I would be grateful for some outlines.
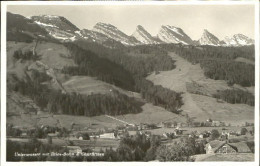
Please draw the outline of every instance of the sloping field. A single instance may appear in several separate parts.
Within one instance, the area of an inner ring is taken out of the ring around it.
[[[68,58],[70,57],[70,55],[67,49],[67,48],[60,44],[51,43],[45,42],[38,42],[36,49],[36,53],[41,56],[41,62],[48,65],[50,67],[54,69],[60,70],[65,66],[71,66],[75,65],[75,64],[72,59]],[[26,61],[22,62],[19,60],[15,60],[13,57],[14,52],[17,50],[21,49],[23,52],[26,51],[32,50],[35,45],[35,42],[31,43],[27,43],[17,42],[19,43],[11,42],[7,42],[7,69],[8,73],[14,73],[21,78],[24,77],[24,72],[27,68],[27,66],[30,66],[30,68],[33,68],[37,66],[34,61]]]
[[[156,106],[155,106],[150,103],[146,103],[146,104],[142,106],[143,111],[141,113],[135,114],[131,114],[116,116],[116,118],[121,119],[130,123],[136,123],[134,124],[145,123],[154,123],[156,124],[165,121],[169,121],[184,122],[185,120],[182,116],[172,113],[168,111],[163,108]]]
[[[72,76],[66,81],[62,84],[63,86],[67,91],[68,92],[75,92],[81,94],[87,95],[96,94],[108,94],[113,92],[113,90],[116,90],[123,94],[124,94],[130,97],[141,98],[140,94],[133,92],[124,90],[113,85],[96,79],[97,78],[86,76]]]
[[[28,50],[32,50],[34,43],[25,43],[17,42],[19,43],[11,42],[7,42],[7,72],[13,74],[14,74],[18,76],[18,78],[23,78],[25,77],[25,73],[24,71],[26,70],[26,66],[27,66],[32,63],[28,61],[26,62],[21,63],[21,62],[19,59],[18,61],[13,58],[13,56],[14,52],[20,49],[24,52],[24,51]]]
[[[30,128],[35,126],[36,125],[40,126],[43,125],[47,125],[54,126],[57,124],[57,120],[53,118],[52,114],[50,114],[46,112],[41,112],[31,111],[23,106],[20,101],[26,100],[29,99],[25,97],[16,93],[11,93],[10,96],[7,97],[7,123],[10,123],[14,125],[15,126],[26,127]],[[19,98],[19,101],[16,101],[11,98],[15,98],[13,97]],[[33,102],[32,100],[31,105]],[[48,119],[48,121],[45,120]]]
[[[55,69],[60,70],[65,66],[74,66],[75,64],[73,60],[72,58],[71,60],[70,54],[66,47],[60,44],[44,42],[40,42],[42,43],[38,43],[36,50],[37,54],[42,56],[40,61],[52,68]]]
[[[69,57],[70,57],[70,55],[68,51],[64,46],[60,44],[44,42],[42,41],[43,42],[38,42],[36,49],[36,51],[38,55],[42,55],[41,60],[43,62],[47,64],[51,67],[59,69],[65,65],[73,65],[74,63],[72,59],[66,58]],[[7,66],[10,68],[14,65],[13,55],[15,51],[20,49],[24,52],[25,51],[33,50],[34,45],[35,47],[35,42],[31,43],[17,42],[17,43],[9,41],[7,43]]]
[[[178,122],[184,122],[185,120],[183,117],[167,111],[160,107],[154,106],[150,103],[146,103],[143,107],[142,105],[143,112],[136,114],[131,114],[115,116],[118,119],[132,124],[149,123],[155,123],[155,124],[159,123],[163,121],[170,121],[170,120]],[[103,128],[106,127],[110,128],[114,128],[119,125],[123,125],[125,124],[117,120],[115,120],[104,115],[91,117],[78,116],[64,115],[53,115],[53,118],[59,121],[59,126],[60,124],[63,128],[64,127],[70,128],[72,123],[75,123],[81,129],[87,128],[89,127],[93,129]],[[41,122],[47,124],[49,120],[53,122],[53,119],[41,119]]]
[[[154,83],[173,90],[179,92],[184,92],[183,97],[184,104],[182,107],[184,113],[188,113],[191,117],[196,117],[198,121],[204,121],[209,118],[216,120],[221,120],[227,123],[236,124],[241,123],[247,121],[254,121],[254,107],[243,104],[218,103],[216,99],[209,96],[211,96],[219,90],[231,89],[224,80],[215,80],[209,79],[204,76],[203,71],[200,67],[199,64],[193,65],[181,57],[173,53],[168,53],[176,62],[176,69],[169,71],[162,71],[158,74],[153,73],[146,78]],[[188,92],[187,87],[187,83],[193,84],[196,83],[199,87],[203,95],[192,94]],[[248,91],[247,89],[237,85],[240,88]]]

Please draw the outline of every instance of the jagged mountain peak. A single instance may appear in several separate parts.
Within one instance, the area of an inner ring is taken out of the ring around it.
[[[202,45],[207,45],[220,46],[221,44],[220,40],[214,35],[211,33],[206,29],[204,29],[203,32],[202,36],[199,40],[199,43]]]
[[[42,15],[38,16],[32,16],[30,17],[35,23],[44,28],[45,28],[48,33],[53,37],[61,41],[72,41],[77,40],[75,39],[79,37],[78,36],[75,32],[75,31],[79,31],[79,28],[70,22],[69,20],[62,16],[52,15]]]
[[[102,27],[113,30],[118,30],[119,32],[119,29],[115,26],[109,23],[98,22],[98,24],[97,22],[93,28],[94,29],[100,27]]]
[[[203,29],[203,32],[206,33],[210,33],[207,29]]]
[[[209,35],[216,36],[214,35],[206,29],[203,29],[203,35]]]
[[[92,30],[96,32],[100,33],[116,41],[118,41],[125,45],[136,45],[140,44],[140,42],[134,38],[125,34],[125,33],[121,31],[116,27],[113,25],[106,23],[98,22],[93,28]]]
[[[162,25],[160,30],[157,36],[158,36],[159,39],[166,43],[181,43],[186,45],[190,45],[194,43],[192,40],[181,28],[169,25]]]
[[[154,37],[153,38],[151,34],[144,29],[145,28],[140,25],[139,24],[136,28],[135,32],[132,35],[133,37],[143,44],[159,44],[159,43]]]
[[[43,26],[45,25],[46,26],[50,26],[50,27],[52,26],[56,28],[59,28],[66,31],[70,31],[73,32],[79,30],[79,28],[78,28],[67,19],[66,18],[62,16],[52,15],[41,15],[39,16],[31,16],[30,18],[36,22],[37,23]]]
[[[252,45],[254,44],[254,40],[242,34],[234,34],[232,37],[228,37],[228,36],[224,38],[225,46],[239,46],[248,45]]]
[[[142,25],[137,25],[136,30],[141,30],[146,31]]]

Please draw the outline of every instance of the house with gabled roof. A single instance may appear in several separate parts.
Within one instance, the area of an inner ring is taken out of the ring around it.
[[[225,141],[213,140],[215,141],[212,141],[207,144],[206,143],[205,149],[207,154],[220,153],[251,153],[251,151],[250,149],[245,142],[229,143],[228,143]]]
[[[207,144],[206,143],[205,149],[207,154],[220,153],[236,153],[236,149],[232,146],[231,146],[224,141],[223,141],[216,140],[212,141]]]

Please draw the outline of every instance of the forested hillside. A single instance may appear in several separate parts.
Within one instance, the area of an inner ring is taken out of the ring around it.
[[[254,76],[255,76],[254,65],[241,62],[236,62],[235,59],[239,57],[245,58],[247,59],[254,60],[254,46],[232,47],[223,47],[203,46],[199,47],[191,46],[189,48],[179,45],[163,45],[164,48],[177,54],[186,59],[193,64],[200,63],[201,68],[204,70],[204,74],[208,77],[212,79],[219,80],[226,80],[229,85],[238,84],[246,87],[253,86],[255,81]]]
[[[237,89],[231,89],[233,90],[228,90],[220,91],[216,94],[213,96],[216,98],[221,99],[229,103],[235,104],[240,103],[248,104],[249,105],[254,106],[255,102],[254,103],[255,98],[254,97],[251,93],[247,92]]]
[[[103,95],[96,94],[87,96],[73,93],[71,94],[65,94],[60,91],[52,89],[46,85],[42,83],[51,79],[44,73],[40,73],[35,71],[31,79],[27,78],[26,82],[13,77],[13,83],[8,85],[8,91],[13,91],[18,92],[23,95],[28,96],[42,109],[48,108],[49,111],[53,113],[75,115],[93,116],[105,114],[110,115],[118,115],[130,113],[137,113],[142,111],[141,107],[142,103],[138,102],[133,98],[130,98],[125,95],[120,93],[116,91],[111,92],[111,94]]]
[[[75,67],[69,66],[65,67],[63,70],[64,73],[72,75],[84,75],[96,77],[101,80],[115,85],[128,90],[134,91],[134,80],[131,74],[127,71],[121,66],[114,63],[104,58],[100,57],[92,51],[84,50],[77,46],[73,44],[66,44],[66,45],[72,56],[74,61],[78,66],[73,66]]]
[[[68,67],[64,68],[63,72],[74,75],[85,75],[96,76],[102,72],[91,73],[91,70],[95,70],[95,66],[91,69],[91,62],[93,57],[98,64],[102,64],[102,67],[107,67],[98,61],[102,60],[104,63],[106,59],[111,65],[115,63],[116,64],[123,68],[123,70],[119,72],[126,71],[131,75],[122,75],[118,74],[116,78],[122,82],[111,82],[116,85],[128,90],[134,89],[134,91],[141,93],[143,98],[152,103],[163,107],[169,111],[177,113],[177,109],[182,105],[182,100],[180,94],[170,90],[157,85],[153,85],[153,83],[145,79],[148,73],[155,71],[170,70],[175,68],[174,62],[164,51],[160,51],[160,52],[153,47],[147,47],[145,46],[137,48],[132,48],[136,53],[143,54],[147,55],[134,56],[128,55],[125,50],[120,50],[108,49],[100,45],[93,45],[89,46],[86,42],[84,46],[81,42],[79,46],[85,49],[83,50],[79,49],[76,45],[68,45],[69,50],[74,49],[76,50],[72,54],[76,63],[79,64],[79,67]],[[104,81],[111,81],[108,79],[104,79],[97,77]],[[145,53],[139,51],[142,50],[146,50]],[[133,78],[133,82],[132,83],[130,79]],[[90,55],[95,54],[95,57]],[[114,71],[110,69],[109,72]],[[90,49],[91,51],[86,50]],[[154,54],[159,53],[161,54]],[[126,85],[128,86],[121,86]]]
[[[79,41],[75,42],[78,46],[86,50],[90,50],[94,52],[99,56],[107,59],[123,67],[132,74],[141,76],[145,76],[149,73],[155,71],[162,71],[171,70],[175,68],[174,62],[171,57],[168,56],[166,51],[155,46],[144,46],[126,47],[114,49],[110,49],[101,45],[97,44],[89,43],[82,41]]]
[[[201,68],[204,70],[204,74],[208,77],[212,79],[219,80],[226,80],[229,85],[238,84],[242,85],[242,86],[247,87],[254,86],[255,82],[254,65],[248,64],[241,62],[230,61],[218,60],[201,60],[200,63]]]

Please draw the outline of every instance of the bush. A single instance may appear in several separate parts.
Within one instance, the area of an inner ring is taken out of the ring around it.
[[[242,128],[241,131],[241,135],[247,135],[245,134],[249,131],[245,128]]]
[[[220,134],[218,130],[214,129],[211,131],[211,139],[214,140],[219,138],[220,136]]]

